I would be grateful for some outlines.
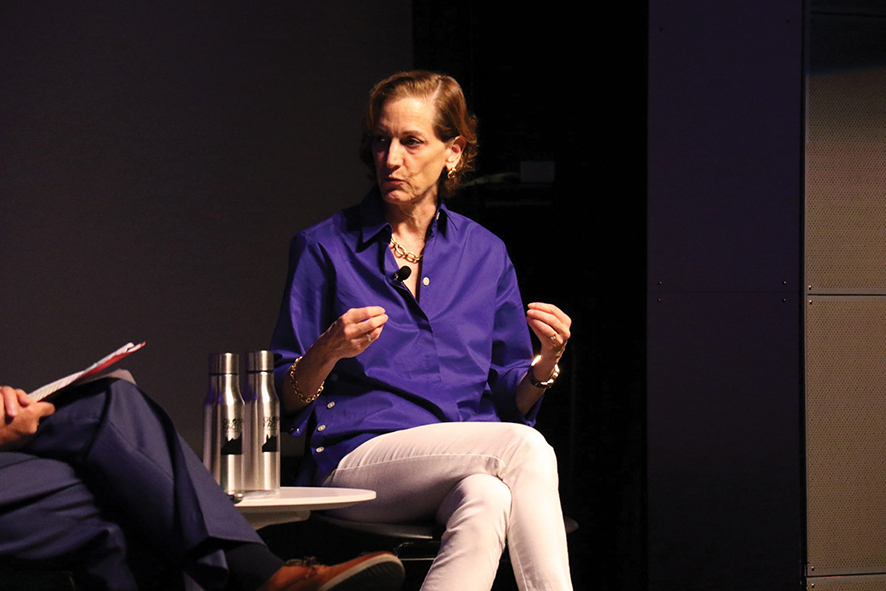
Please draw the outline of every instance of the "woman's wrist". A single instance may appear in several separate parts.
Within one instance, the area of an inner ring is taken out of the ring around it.
[[[303,392],[299,386],[296,374],[299,363],[302,361],[303,357],[298,357],[289,368],[288,377],[291,389],[296,398],[305,405],[309,404],[318,398],[324,388],[325,380],[321,381],[320,385],[315,391]]]
[[[338,359],[329,354],[326,349],[319,340],[306,350],[304,355],[295,360],[290,367],[286,377],[288,389],[298,403],[295,407],[295,410],[313,402],[323,390],[326,378],[331,372]]]
[[[557,360],[544,359],[544,355],[538,355],[533,360],[527,373],[526,377],[534,387],[546,389],[552,386],[556,381],[560,373],[560,369]]]

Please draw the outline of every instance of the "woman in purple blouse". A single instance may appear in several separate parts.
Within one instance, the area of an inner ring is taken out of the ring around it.
[[[308,451],[299,473],[299,483],[374,489],[377,500],[338,512],[352,520],[399,522],[435,518],[447,527],[441,548],[424,582],[422,590],[490,590],[506,542],[520,590],[571,590],[554,451],[532,426],[544,391],[557,379],[559,362],[570,335],[571,319],[554,305],[533,302],[525,312],[512,265],[502,241],[471,220],[448,210],[444,202],[472,166],[477,151],[476,120],[468,113],[460,86],[449,77],[422,71],[397,74],[377,84],[371,94],[363,131],[362,156],[376,184],[362,202],[298,234],[291,244],[289,278],[271,347],[282,356],[275,374],[292,433],[308,435]],[[527,324],[542,343],[534,360]]]

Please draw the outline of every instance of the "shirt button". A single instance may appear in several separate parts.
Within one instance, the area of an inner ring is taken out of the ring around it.
[[[325,430],[326,426],[324,425],[320,425],[319,427],[318,425],[317,431],[321,431]]]
[[[424,277],[422,282],[424,286],[428,286],[430,282],[429,278],[428,277]]]
[[[333,401],[332,401],[328,403],[327,406],[328,409],[332,409],[335,405],[336,403]]]
[[[320,446],[315,449],[316,453],[322,453],[325,449],[324,447]]]

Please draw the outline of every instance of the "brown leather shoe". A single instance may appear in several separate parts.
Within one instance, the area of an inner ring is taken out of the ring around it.
[[[259,591],[395,591],[401,588],[405,576],[403,565],[393,554],[386,552],[377,552],[364,555],[347,562],[331,566],[318,565],[313,559],[288,561]]]

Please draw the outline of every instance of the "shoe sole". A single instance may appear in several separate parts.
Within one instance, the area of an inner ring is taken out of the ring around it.
[[[338,575],[321,586],[317,591],[390,591],[400,589],[405,578],[405,572],[402,564],[390,555],[381,555],[365,561]]]

